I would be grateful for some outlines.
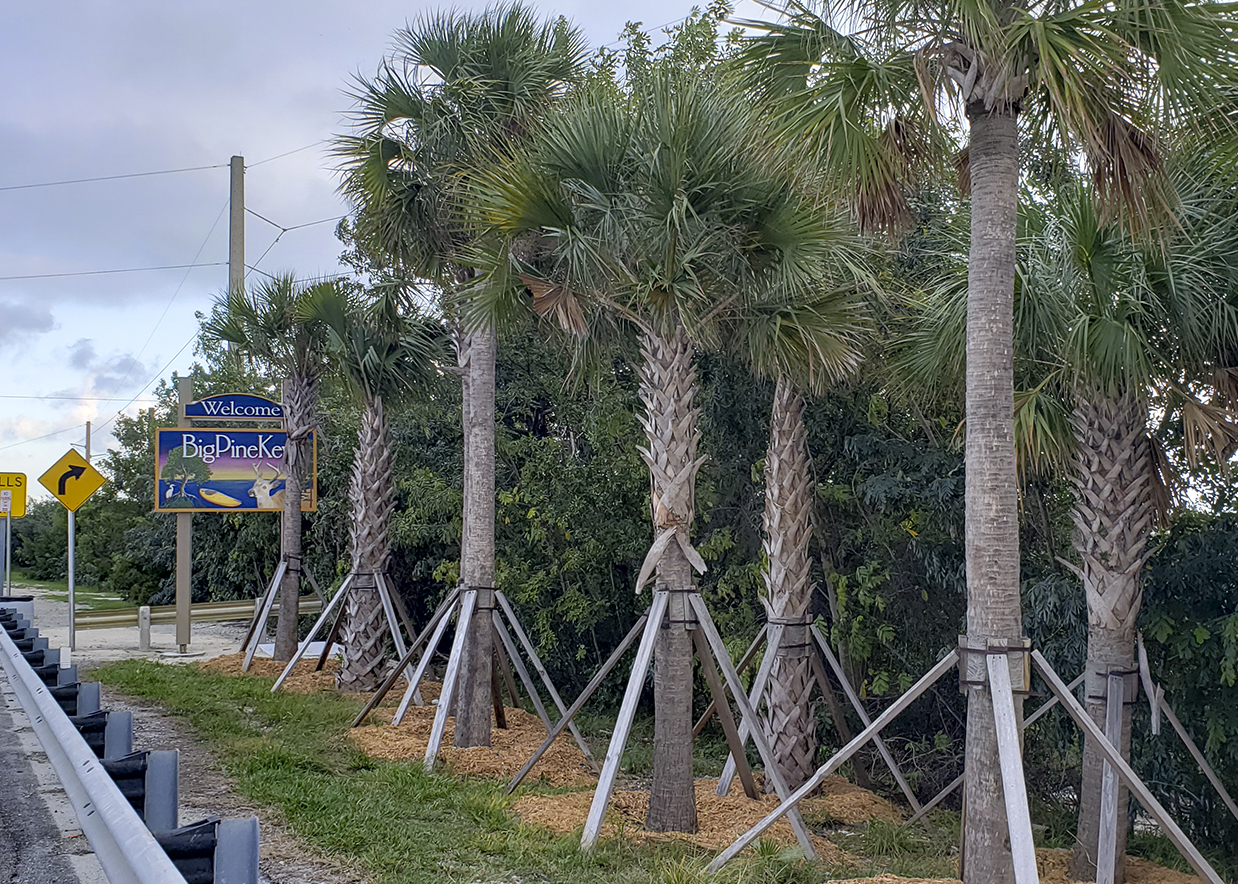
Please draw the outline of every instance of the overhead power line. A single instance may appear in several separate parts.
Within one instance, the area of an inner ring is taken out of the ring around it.
[[[80,422],[71,426],[40,436],[23,440],[0,447],[0,451],[8,450],[22,445],[56,436],[85,426]]]
[[[2,394],[0,399],[23,400],[62,401],[107,402],[120,402],[133,401],[118,397],[61,396],[57,395],[26,395]],[[154,398],[141,401],[158,402]]]
[[[282,158],[307,150],[324,143],[323,138],[310,144],[305,145],[299,148],[282,153],[251,164],[245,165],[248,170]]]
[[[15,185],[0,186],[0,191],[13,191],[42,188],[87,183],[147,177],[224,168],[228,164],[215,164],[202,166],[121,174]]]
[[[198,263],[144,267],[67,272],[6,276],[0,277],[0,281],[24,280],[102,275],[192,268],[222,266],[228,262],[210,262],[206,263]]]

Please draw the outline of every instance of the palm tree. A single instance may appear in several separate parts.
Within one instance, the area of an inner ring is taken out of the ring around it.
[[[776,760],[789,788],[799,788],[815,771],[816,738],[815,717],[810,701],[814,679],[811,663],[812,641],[809,631],[812,599],[811,564],[812,509],[814,482],[804,417],[804,391],[818,393],[854,369],[859,361],[860,311],[851,291],[818,292],[783,303],[774,302],[755,305],[737,318],[733,335],[737,349],[759,375],[776,380],[770,420],[770,436],[764,468],[765,490],[764,513],[765,595],[761,598],[769,620],[784,624],[783,639],[771,670],[766,695],[765,726]]]
[[[1074,548],[1079,564],[1062,561],[1081,580],[1089,610],[1086,707],[1097,724],[1105,727],[1105,674],[1135,669],[1135,628],[1140,606],[1140,576],[1154,523],[1169,508],[1174,460],[1193,464],[1210,453],[1223,462],[1238,439],[1236,416],[1215,384],[1226,374],[1238,343],[1238,319],[1229,266],[1238,234],[1232,221],[1235,198],[1216,184],[1198,185],[1199,170],[1174,177],[1182,201],[1174,214],[1174,232],[1158,245],[1139,247],[1114,223],[1105,221],[1092,192],[1067,186],[1048,207],[1025,209],[1025,235],[1015,307],[1017,394],[1016,437],[1024,472],[1059,473],[1074,485]],[[920,318],[909,348],[917,376],[960,376],[966,304],[959,291],[938,291]],[[1095,876],[1103,759],[1089,742],[1084,750],[1077,842],[1071,874],[1081,880]],[[1128,804],[1124,787],[1118,800],[1118,881],[1122,880]],[[1130,758],[1130,706],[1126,706],[1120,750]],[[1158,440],[1167,436],[1182,446],[1173,457]],[[1150,430],[1158,425],[1175,429],[1159,436]]]
[[[283,466],[285,489],[280,552],[285,561],[294,562],[300,559],[302,548],[302,494],[306,467],[312,457],[308,438],[317,423],[315,412],[319,385],[325,366],[325,329],[318,322],[303,318],[302,308],[307,299],[314,297],[323,283],[298,283],[290,273],[262,281],[253,291],[234,290],[217,299],[215,312],[204,328],[207,336],[231,345],[233,353],[284,379],[284,424],[287,436]],[[289,660],[297,649],[300,582],[300,568],[288,567],[279,590],[280,606],[276,629],[274,659]]]
[[[583,75],[585,40],[562,18],[542,24],[531,10],[517,3],[491,7],[477,14],[458,11],[428,13],[397,33],[395,54],[383,61],[375,78],[360,81],[356,94],[356,134],[338,139],[337,151],[344,161],[344,192],[356,204],[358,236],[405,276],[432,279],[444,293],[444,312],[453,317],[456,290],[472,278],[472,269],[462,257],[474,235],[464,222],[460,194],[478,168],[511,154],[548,106]],[[454,336],[463,388],[464,481],[460,581],[469,587],[495,586],[494,520],[494,415],[496,339],[490,327],[455,324]],[[490,746],[491,629],[488,610],[475,615],[456,698],[455,746]]]
[[[340,688],[352,691],[373,691],[381,680],[388,628],[374,575],[386,572],[390,552],[389,525],[395,502],[392,443],[384,403],[416,387],[434,372],[441,337],[436,324],[411,312],[394,285],[380,290],[368,302],[338,283],[319,287],[304,305],[304,316],[323,324],[328,331],[330,362],[345,382],[362,411],[349,488],[349,499],[352,512],[350,539],[353,579],[346,602],[342,632],[343,662],[338,679]]]
[[[1076,0],[980,0],[970,3],[869,0],[817,4],[788,0],[780,23],[745,22],[761,32],[746,43],[745,59],[779,109],[783,130],[817,155],[839,186],[852,192],[859,220],[867,226],[904,219],[909,214],[901,185],[921,165],[957,114],[965,115],[971,132],[960,164],[972,204],[968,268],[966,488],[967,631],[973,643],[1018,643],[1021,639],[1012,330],[1020,145],[1032,140],[1068,146],[1088,166],[1099,199],[1109,210],[1122,207],[1130,224],[1144,229],[1173,202],[1154,133],[1165,122],[1198,129],[1219,119],[1210,109],[1234,91],[1234,16],[1226,4],[1175,0],[1151,5],[1135,0],[1099,4]],[[967,821],[962,862],[965,881],[1003,884],[1013,879],[992,712],[986,688],[969,688],[965,783]]]
[[[604,82],[564,103],[517,158],[482,177],[472,194],[480,223],[494,239],[477,263],[487,271],[472,293],[475,314],[492,322],[530,306],[594,346],[609,332],[635,332],[641,355],[639,387],[646,444],[639,450],[650,470],[651,516],[656,537],[642,571],[675,598],[695,589],[695,572],[705,564],[691,544],[696,474],[705,458],[698,456],[696,350],[718,347],[729,320],[769,299],[798,297],[832,275],[850,237],[827,206],[809,197],[786,152],[738,94],[716,84],[709,70],[675,68],[670,62],[653,66],[624,90]],[[692,643],[683,612],[672,611],[654,650],[654,753],[648,828],[691,832],[696,826],[692,771]]]

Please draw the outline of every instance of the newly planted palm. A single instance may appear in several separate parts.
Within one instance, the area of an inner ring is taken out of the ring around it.
[[[782,640],[777,651],[766,692],[765,727],[780,770],[790,789],[798,788],[815,770],[816,739],[815,716],[810,702],[814,679],[811,663],[812,641],[809,632],[813,591],[810,568],[814,482],[804,419],[804,392],[819,393],[833,381],[852,371],[859,361],[860,310],[856,297],[846,289],[756,305],[737,318],[733,332],[736,350],[761,375],[776,379],[764,472],[765,486],[764,517],[765,593],[762,599],[769,622],[782,626]]]
[[[1089,607],[1087,709],[1100,726],[1105,726],[1105,675],[1135,669],[1135,628],[1140,606],[1140,577],[1154,520],[1168,506],[1171,463],[1178,459],[1193,462],[1210,453],[1222,460],[1238,438],[1238,423],[1213,382],[1227,370],[1238,342],[1238,315],[1232,290],[1230,261],[1238,242],[1233,196],[1220,188],[1184,183],[1172,233],[1157,245],[1140,248],[1113,223],[1105,223],[1092,196],[1084,189],[1067,190],[1049,210],[1029,210],[1015,309],[1016,368],[1020,386],[1016,436],[1025,471],[1058,471],[1074,484],[1074,548],[1080,564],[1063,563],[1080,578]],[[965,306],[958,292],[942,290],[923,318],[912,353],[921,375],[959,375]],[[1100,815],[1102,759],[1092,745],[1085,745],[1074,875],[1082,877],[1095,870]],[[1124,854],[1127,803],[1124,788],[1116,809],[1120,881]],[[1174,427],[1167,435],[1182,447],[1167,453],[1149,427]],[[1130,706],[1126,707],[1121,749],[1130,757]]]
[[[583,75],[584,38],[562,18],[545,24],[523,5],[494,6],[478,14],[455,11],[427,14],[396,34],[396,52],[382,63],[376,78],[361,81],[356,92],[356,134],[338,139],[337,151],[345,165],[344,191],[358,208],[358,237],[405,276],[432,279],[444,294],[443,313],[455,317],[457,289],[472,277],[472,269],[461,256],[471,245],[474,232],[464,221],[461,194],[479,167],[511,155],[551,103]],[[457,322],[454,333],[463,388],[464,483],[460,581],[476,587],[494,587],[494,449],[495,333],[487,326],[465,327]],[[488,610],[475,615],[456,701],[455,745],[465,747],[491,744],[491,630]]]
[[[907,217],[902,185],[924,162],[958,113],[966,116],[971,131],[961,165],[971,198],[966,374],[966,549],[969,635],[980,644],[1018,642],[1021,636],[1012,348],[1012,313],[1020,143],[1035,140],[1068,147],[1088,166],[1098,197],[1109,211],[1122,207],[1135,227],[1145,227],[1173,202],[1155,135],[1165,123],[1198,128],[1219,123],[1215,109],[1235,85],[1235,16],[1227,3],[1123,0],[1114,3],[996,0],[926,3],[915,0],[857,0],[819,5],[789,0],[780,23],[748,23],[762,32],[748,41],[745,58],[778,108],[783,129],[816,155],[841,188],[851,192],[860,221],[869,226]],[[963,865],[966,882],[1009,882],[1013,878],[991,707],[984,687],[973,687],[969,695],[965,797],[968,809]]]
[[[316,425],[315,411],[320,381],[325,368],[326,333],[321,323],[304,317],[302,307],[324,284],[298,283],[291,274],[264,281],[251,291],[235,290],[220,298],[205,331],[208,336],[231,345],[235,354],[283,379],[284,426],[288,436],[283,463],[279,466],[285,478],[284,506],[281,536],[281,556],[290,563],[280,588],[274,655],[276,660],[288,660],[297,651],[300,567],[294,567],[301,555],[302,513],[302,489],[311,460],[309,437]]]
[[[341,637],[344,651],[338,686],[349,691],[374,691],[381,680],[388,632],[375,576],[386,572],[390,553],[389,526],[395,503],[392,445],[384,402],[415,388],[433,372],[441,342],[435,324],[403,309],[395,291],[389,290],[368,301],[349,293],[342,286],[322,287],[306,304],[306,315],[322,323],[328,330],[330,362],[347,384],[362,412],[349,487],[351,514],[350,539],[353,579],[346,602]]]
[[[849,237],[829,209],[810,197],[781,146],[735,94],[716,85],[707,72],[657,67],[623,91],[607,85],[568,101],[533,138],[522,156],[483,178],[473,194],[480,222],[493,239],[485,257],[487,274],[473,290],[475,314],[492,320],[526,308],[529,290],[533,309],[582,337],[613,327],[635,331],[642,358],[639,389],[646,445],[639,450],[649,468],[654,539],[639,582],[652,575],[659,589],[691,592],[704,563],[692,545],[696,475],[704,459],[698,455],[695,350],[717,346],[728,321],[762,303],[812,290],[848,253]],[[692,781],[692,641],[683,615],[673,611],[654,651],[655,725],[653,771],[648,826],[655,830],[693,830],[697,826]],[[511,255],[511,243],[522,242],[519,260]]]

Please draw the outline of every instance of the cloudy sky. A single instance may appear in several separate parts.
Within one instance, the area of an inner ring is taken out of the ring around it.
[[[221,0],[168,3],[164,0],[77,0],[69,4],[7,3],[0,10],[0,129],[5,158],[0,179],[0,471],[25,471],[32,482],[95,422],[95,451],[114,442],[107,430],[118,410],[145,407],[151,386],[191,362],[195,317],[226,284],[228,161],[233,154],[246,157],[246,207],[254,212],[246,220],[246,262],[268,273],[291,270],[304,277],[337,270],[339,249],[331,222],[345,212],[322,141],[341,130],[351,76],[373,73],[395,30],[437,4],[418,0],[346,3],[341,0]],[[627,20],[654,30],[683,18],[693,5],[686,0],[603,3],[586,0],[545,0],[537,5],[547,14],[565,14],[585,30],[594,47],[613,43]],[[196,171],[47,186],[51,182],[210,166]],[[755,3],[743,2],[740,14],[755,15]]]

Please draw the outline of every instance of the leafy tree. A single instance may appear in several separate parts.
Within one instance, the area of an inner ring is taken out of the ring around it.
[[[366,246],[408,276],[432,279],[446,295],[445,312],[452,316],[456,289],[474,275],[466,256],[473,234],[463,220],[460,193],[477,169],[510,153],[536,125],[541,113],[583,73],[583,36],[563,19],[541,24],[529,8],[514,2],[471,14],[457,11],[428,13],[397,34],[397,51],[383,62],[375,79],[361,81],[355,94],[357,134],[338,139],[338,151],[346,163],[344,190],[359,208],[355,229]],[[464,507],[460,579],[466,587],[493,587],[495,582],[494,521],[494,407],[496,340],[491,327],[456,324],[454,335],[463,387]],[[462,747],[490,745],[491,624],[488,610],[479,610],[473,620],[456,699],[455,745]]]
[[[177,447],[170,451],[160,473],[160,479],[181,482],[180,489],[172,496],[168,498],[167,506],[193,506],[186,488],[190,482],[200,484],[210,479],[211,473],[209,465],[199,456],[186,455],[183,447]]]
[[[972,211],[969,249],[966,404],[968,632],[976,641],[1018,641],[1021,637],[1012,329],[1021,142],[1067,145],[1088,167],[1099,202],[1109,210],[1125,207],[1129,222],[1146,229],[1173,200],[1155,135],[1167,123],[1198,130],[1219,120],[1213,109],[1233,91],[1235,67],[1234,18],[1228,5],[1201,2],[1157,4],[1021,3],[993,0],[964,4],[855,0],[837,5],[788,0],[783,21],[751,23],[761,32],[746,42],[745,61],[763,77],[763,92],[777,104],[785,132],[824,160],[827,172],[852,198],[865,226],[907,219],[910,211],[901,186],[927,160],[956,109],[966,114],[970,132],[961,162]],[[1012,881],[992,712],[983,688],[973,688],[968,712],[967,817],[963,863],[967,884]],[[1072,870],[1079,877],[1096,855],[1085,840]]]

